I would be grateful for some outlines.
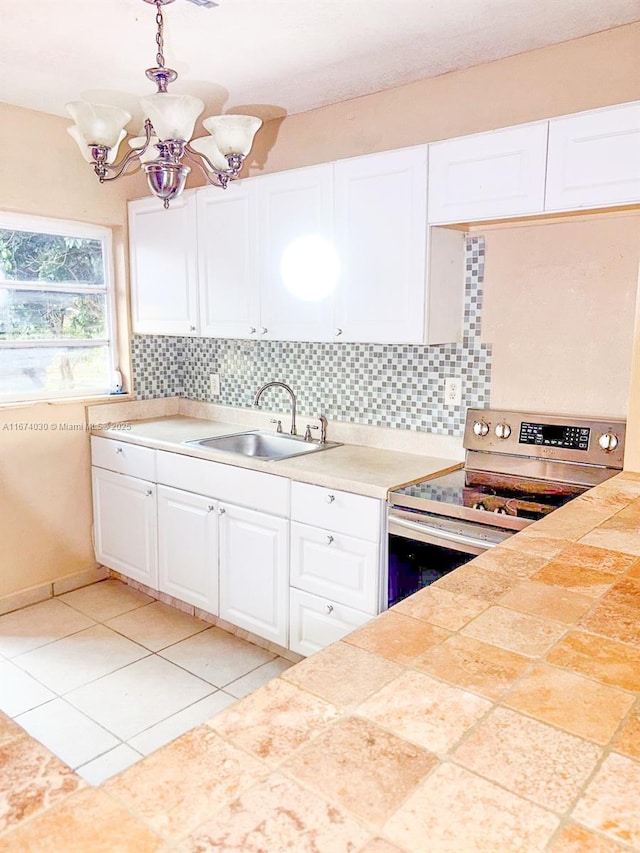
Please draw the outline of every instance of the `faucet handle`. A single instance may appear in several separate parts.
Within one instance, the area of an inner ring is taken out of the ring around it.
[[[311,441],[312,439],[311,430],[319,430],[320,426],[307,424],[304,435],[304,441]]]
[[[278,433],[282,433],[282,427],[281,420],[277,419],[271,419],[270,418],[269,423],[273,424],[277,424],[276,431]]]

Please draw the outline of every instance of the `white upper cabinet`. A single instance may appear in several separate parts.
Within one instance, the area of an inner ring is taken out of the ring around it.
[[[255,231],[255,180],[249,179],[230,183],[224,191],[216,187],[207,187],[196,191],[198,230],[198,267],[201,327],[201,335],[214,337],[257,339],[260,320]]]
[[[548,122],[540,122],[490,132],[461,137],[429,145],[429,222],[434,223],[461,222],[539,213],[543,211],[544,201]]]
[[[132,318],[133,332],[141,334],[191,335],[198,332],[196,207],[194,193],[184,193],[165,211],[160,200],[154,197],[134,201],[129,203],[129,234]]]
[[[551,120],[549,130],[549,148],[546,199],[546,210],[563,210],[623,204],[640,201],[640,101]]]
[[[335,202],[336,232],[342,268],[340,286],[336,296],[334,340],[340,341],[391,342],[424,342],[424,322],[427,225],[427,145],[338,161],[335,165]]]
[[[258,337],[279,340],[318,341],[330,339],[333,315],[333,299],[331,293],[318,300],[315,289],[317,256],[313,251],[307,252],[297,241],[308,238],[321,238],[333,243],[333,165],[329,163],[316,166],[262,176],[257,180],[258,238],[257,252],[261,297],[261,323]],[[289,266],[289,276],[283,277],[283,261],[292,260]]]

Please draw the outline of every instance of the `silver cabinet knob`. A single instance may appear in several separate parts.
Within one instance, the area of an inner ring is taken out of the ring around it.
[[[118,446],[115,451],[117,455],[118,454],[122,454],[123,452],[123,448]]]
[[[213,504],[211,504],[207,506],[207,512],[210,513],[214,511],[215,507]]]
[[[256,334],[257,329],[255,328],[257,327],[250,327],[250,329],[249,334],[252,335]]]
[[[268,330],[266,327],[261,327],[261,334],[263,335],[267,334]]]
[[[153,490],[151,489],[147,489],[145,493],[146,496],[148,497],[153,495]]]
[[[619,441],[618,437],[612,433],[603,433],[598,439],[598,443],[601,449],[607,452],[612,452],[618,447]]]
[[[479,437],[483,437],[487,435],[489,431],[489,425],[484,421],[476,421],[473,425],[473,433]]]
[[[343,330],[341,328],[337,328],[335,331],[335,336],[340,336],[343,334]]]
[[[335,500],[335,495],[331,494],[327,494],[326,498],[326,502],[329,504],[332,504]]]
[[[503,440],[508,438],[511,434],[511,427],[507,423],[503,422],[497,424],[495,428],[495,433],[498,438]]]
[[[326,536],[327,544],[330,545],[334,542],[334,537],[330,534]]]
[[[225,514],[226,512],[225,508],[223,507],[219,507],[218,510],[218,514],[221,516]]]
[[[331,614],[332,613],[334,609],[333,605],[329,604],[326,605],[326,610],[327,614]]]
[[[194,325],[190,325],[189,330],[192,332],[196,331],[196,326]]]

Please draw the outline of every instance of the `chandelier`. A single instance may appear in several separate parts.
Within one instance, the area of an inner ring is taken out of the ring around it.
[[[140,99],[145,118],[143,135],[130,140],[131,150],[120,161],[116,162],[119,145],[126,135],[125,125],[132,119],[129,113],[115,106],[78,101],[66,104],[66,108],[76,123],[67,130],[79,146],[85,160],[91,164],[101,183],[117,179],[139,165],[145,173],[151,193],[163,200],[164,207],[181,194],[191,168],[186,162],[194,164],[202,171],[208,183],[225,188],[230,180],[236,179],[262,122],[258,117],[231,114],[208,117],[202,121],[208,136],[191,139],[196,121],[205,108],[204,102],[195,96],[169,94],[166,87],[178,78],[177,72],[165,66],[163,51],[163,21],[162,6],[174,0],[143,0],[156,6],[156,66],[146,70],[146,76],[157,85],[157,92]],[[196,0],[198,5],[215,5]]]

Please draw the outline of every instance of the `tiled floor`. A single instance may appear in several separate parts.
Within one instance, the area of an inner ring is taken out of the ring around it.
[[[96,785],[203,722],[287,669],[291,663],[265,650],[151,598],[116,580],[107,580],[0,617],[0,709],[91,784]]]

